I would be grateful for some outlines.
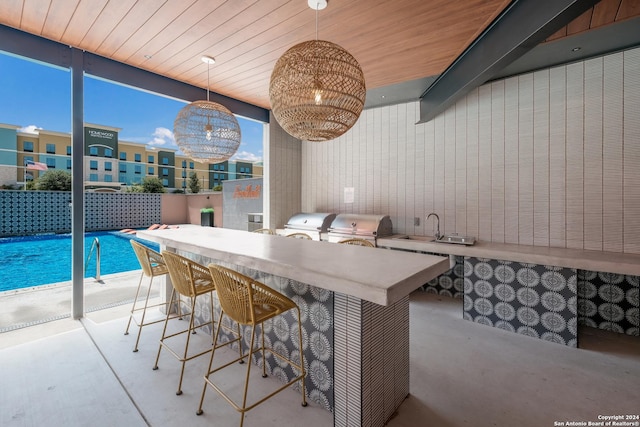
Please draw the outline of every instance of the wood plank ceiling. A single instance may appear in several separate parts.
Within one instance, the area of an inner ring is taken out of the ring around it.
[[[207,84],[207,66],[199,60],[202,55],[215,56],[216,64],[211,67],[210,87],[212,91],[269,109],[268,89],[270,74],[277,59],[291,46],[316,37],[316,13],[308,7],[305,0],[3,0],[0,4],[0,23],[149,71],[204,88]],[[486,27],[509,4],[511,0],[330,0],[328,8],[318,13],[318,38],[334,42],[348,50],[362,65],[368,89],[377,88],[440,74]],[[604,0],[550,38],[551,40],[640,15],[638,0]]]

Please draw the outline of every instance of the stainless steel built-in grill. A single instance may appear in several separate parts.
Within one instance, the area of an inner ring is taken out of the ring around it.
[[[290,218],[285,226],[284,225],[286,235],[298,232],[306,233],[315,240],[320,240],[327,235],[326,234],[330,225],[336,216],[336,213],[297,213]]]
[[[345,239],[352,238],[359,238],[367,240],[377,246],[377,238],[392,235],[392,223],[388,215],[371,215],[349,214],[338,214],[329,227],[328,238],[329,242],[338,242]]]

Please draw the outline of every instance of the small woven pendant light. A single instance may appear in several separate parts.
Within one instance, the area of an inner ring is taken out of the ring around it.
[[[348,52],[338,45],[331,42],[317,39],[317,11],[326,8],[326,0],[308,0],[309,6],[316,10],[316,40],[303,42],[290,48],[277,61],[271,76],[269,91],[270,101],[273,113],[280,126],[289,134],[299,139],[309,141],[324,141],[334,139],[348,131],[356,122],[364,106],[366,91],[364,75],[356,59]]]
[[[219,163],[227,160],[236,153],[241,141],[241,131],[237,120],[231,111],[217,103],[209,101],[209,65],[216,61],[211,57],[205,55],[201,60],[208,64],[207,75],[207,100],[194,101],[180,110],[174,122],[174,135],[177,145],[184,154],[195,161],[203,163]]]

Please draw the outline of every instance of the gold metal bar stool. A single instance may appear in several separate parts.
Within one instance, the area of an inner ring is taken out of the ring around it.
[[[214,306],[213,293],[216,288],[212,279],[209,269],[187,258],[171,252],[163,251],[162,255],[167,266],[173,287],[171,300],[175,293],[190,298],[189,327],[176,333],[167,334],[167,326],[171,314],[167,313],[156,359],[153,369],[157,370],[161,351],[164,347],[182,363],[181,372],[176,394],[180,396],[186,362],[207,353],[212,352],[212,346],[195,354],[189,355],[189,347],[191,336],[197,329],[211,324],[212,335],[215,331],[214,322]],[[210,294],[211,320],[195,325],[195,312],[196,302],[199,296]],[[171,347],[166,341],[186,333],[186,342],[183,350],[179,352]]]
[[[374,244],[367,240],[358,238],[350,238],[338,242],[338,243],[343,244],[354,245],[368,247],[375,247]]]
[[[261,228],[251,231],[254,233],[263,234],[274,235],[275,233],[274,231],[268,228]]]
[[[161,303],[149,305],[149,301],[154,277],[166,275],[168,271],[167,267],[161,254],[146,246],[132,239],[130,242],[133,248],[142,270],[135,297],[126,329],[124,334],[128,335],[132,320],[138,327],[138,332],[133,352],[137,352],[142,329],[145,326],[165,321],[164,317],[156,320],[146,321],[147,309],[155,307],[164,306],[170,312],[170,303]],[[138,306],[138,300],[142,287],[143,277],[149,277],[149,281],[143,306]],[[136,318],[137,312],[141,312],[140,321]],[[178,310],[178,316],[173,317],[178,317],[180,312]]]
[[[245,413],[296,382],[301,380],[302,406],[307,406],[304,383],[305,372],[304,367],[300,309],[291,299],[271,288],[233,270],[210,263],[209,268],[216,287],[221,310],[217,325],[221,324],[223,314],[239,324],[251,326],[251,340],[248,352],[235,359],[216,368],[212,369],[216,349],[224,345],[216,346],[212,352],[208,370],[204,377],[205,381],[197,415],[201,415],[204,398],[208,386],[212,387],[241,414],[240,427],[242,427]],[[299,364],[279,354],[272,349],[265,347],[264,332],[264,327],[261,327],[261,344],[255,348],[256,326],[261,325],[266,321],[293,309],[297,311],[300,357]],[[248,405],[247,396],[253,353],[262,352],[262,376],[266,377],[265,351],[269,352],[275,357],[288,363],[299,375],[269,394]],[[235,402],[210,378],[212,374],[247,358],[247,366],[242,401],[241,405]],[[217,342],[218,328],[214,341]]]
[[[313,238],[308,234],[301,232],[296,232],[294,233],[288,234],[286,237],[302,239],[309,240],[313,240]]]

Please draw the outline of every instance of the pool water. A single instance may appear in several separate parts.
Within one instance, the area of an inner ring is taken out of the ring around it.
[[[4,291],[37,286],[71,280],[71,234],[61,234],[59,235],[46,235],[0,238],[0,292]],[[130,243],[132,238],[158,251],[158,245],[121,232],[103,232],[85,233],[84,244],[85,249],[84,258],[84,264],[95,238],[99,239],[101,254],[100,274],[103,275],[141,269]],[[94,277],[96,272],[96,254],[94,250],[85,269],[85,277]]]

